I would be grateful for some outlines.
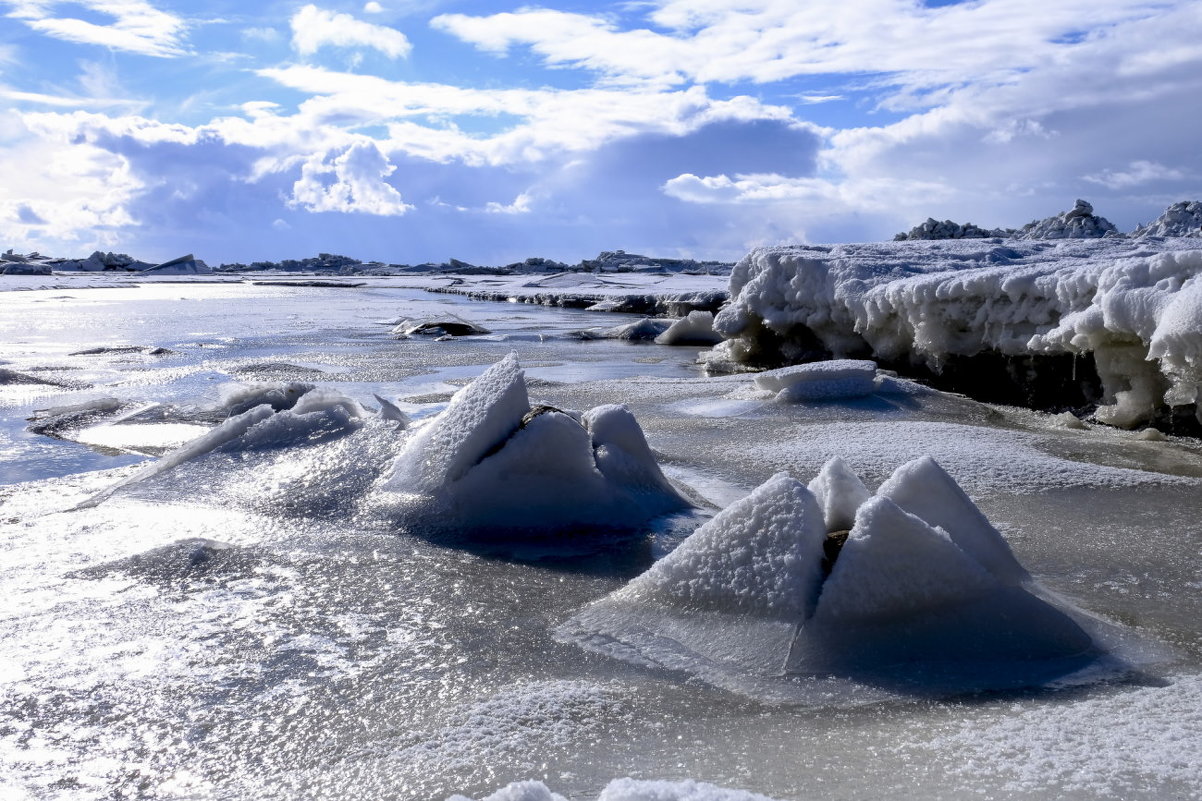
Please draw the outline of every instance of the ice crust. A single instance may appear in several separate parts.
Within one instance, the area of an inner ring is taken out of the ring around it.
[[[837,357],[868,354],[879,360],[924,363],[936,372],[948,357],[995,353],[1004,355],[1093,354],[1105,396],[1095,415],[1104,422],[1129,428],[1149,419],[1158,409],[1196,403],[1202,380],[1202,252],[1190,238],[1132,240],[1110,238],[1051,242],[990,239],[853,245],[774,247],[755,250],[737,264],[731,275],[731,303],[715,317],[715,330],[726,338],[707,358],[713,364],[811,361],[816,346]]]
[[[380,485],[382,491],[407,499],[409,519],[445,533],[498,538],[504,532],[553,534],[575,529],[628,529],[658,515],[688,506],[661,472],[636,420],[623,405],[602,405],[583,414],[530,404],[523,372],[511,353],[453,396],[446,409],[433,420],[413,430]]]
[[[893,691],[928,693],[1032,686],[1072,673],[1103,658],[1103,649],[1072,615],[1052,604],[1014,558],[1003,538],[932,459],[921,459],[901,466],[873,498],[840,460],[832,460],[814,481],[822,500],[789,476],[780,473],[708,522],[641,576],[580,612],[558,630],[559,636],[590,649],[637,663],[687,671],[715,684],[763,698],[801,700],[806,692],[781,676],[808,680],[827,675]],[[850,514],[855,521],[824,582],[822,570],[825,532],[842,525]],[[932,520],[903,508],[905,502],[916,512],[932,512]],[[822,508],[835,510],[828,523]]]

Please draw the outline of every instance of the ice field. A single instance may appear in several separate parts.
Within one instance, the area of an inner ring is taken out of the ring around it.
[[[429,280],[364,277],[361,287],[256,285],[227,278],[157,281],[90,275],[12,277],[0,295],[0,797],[74,799],[1192,799],[1202,794],[1202,445],[936,392],[851,358],[827,368],[706,376],[695,344],[660,343],[597,333],[639,323],[642,317],[429,293]],[[651,295],[725,289],[717,275],[644,279]],[[468,322],[489,332],[398,337],[403,321]],[[994,647],[988,671],[964,662],[964,647]],[[705,337],[708,323],[701,316],[661,342]],[[892,575],[893,548],[916,556],[904,576]],[[830,532],[846,532],[834,557],[824,551]]]

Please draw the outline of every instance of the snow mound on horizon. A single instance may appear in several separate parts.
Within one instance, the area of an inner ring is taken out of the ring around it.
[[[1109,220],[1093,214],[1093,206],[1085,200],[1077,199],[1073,209],[1047,218],[1030,222],[1016,233],[1016,238],[1023,240],[1075,239],[1121,236],[1117,228]]]

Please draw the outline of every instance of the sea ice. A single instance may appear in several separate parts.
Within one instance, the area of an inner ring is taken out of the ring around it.
[[[704,525],[646,572],[576,615],[557,630],[561,638],[628,661],[690,672],[712,683],[761,698],[806,702],[823,676],[892,692],[924,694],[1038,685],[1073,673],[1104,658],[1103,649],[1072,614],[1053,606],[1014,558],[1005,541],[950,478],[929,458],[901,465],[873,498],[840,460],[829,462],[813,483],[819,497],[785,474],[777,475]],[[853,523],[841,547],[841,531],[851,517]]]
[[[453,314],[447,314],[436,317],[417,319],[401,319],[394,327],[391,332],[394,337],[402,339],[417,335],[430,337],[487,335],[491,332],[487,329]]]
[[[688,506],[662,474],[633,415],[623,406],[600,406],[583,414],[530,403],[523,372],[512,353],[454,395],[441,415],[413,429],[379,488],[405,501],[408,519],[447,534],[500,536],[504,531],[536,534],[561,533],[568,530],[626,530],[659,515]]]

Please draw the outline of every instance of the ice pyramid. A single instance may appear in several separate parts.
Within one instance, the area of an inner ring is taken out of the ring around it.
[[[442,534],[500,538],[516,533],[540,535],[579,530],[623,530],[638,527],[653,517],[689,506],[662,474],[637,422],[625,406],[603,405],[583,414],[530,403],[517,357],[511,353],[453,396],[446,409],[429,423],[414,428],[378,489],[404,500],[406,522]]]
[[[558,635],[585,647],[631,661],[685,671],[722,686],[768,700],[810,701],[833,690],[814,690],[824,681],[894,693],[936,693],[1032,686],[1075,672],[1102,657],[1102,650],[1080,622],[1085,616],[1056,607],[1021,567],[1003,539],[957,485],[932,459],[922,459],[902,465],[873,497],[841,460],[833,459],[807,488],[784,474],[777,475],[704,525],[672,552],[626,586],[591,605],[559,628]]]

